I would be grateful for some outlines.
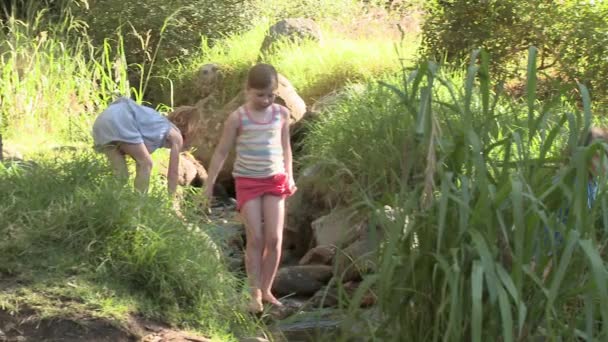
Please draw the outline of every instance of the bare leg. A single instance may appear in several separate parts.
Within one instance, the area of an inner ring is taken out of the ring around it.
[[[250,310],[256,312],[262,311],[261,273],[262,259],[262,254],[264,245],[264,241],[262,227],[262,198],[256,198],[246,202],[241,210],[241,213],[244,219],[246,227],[246,237],[247,241],[245,261],[252,299],[249,305]]]
[[[121,181],[126,182],[128,179],[128,171],[124,154],[117,147],[113,146],[103,150],[108,159],[115,174]]]
[[[153,164],[151,156],[143,143],[140,144],[120,144],[120,150],[126,154],[131,156],[136,162],[136,167],[135,188],[140,191],[145,193],[148,190],[150,177]]]
[[[282,305],[271,293],[272,284],[276,275],[278,266],[280,261],[283,230],[285,206],[284,205],[285,200],[281,197],[269,195],[263,196],[264,232],[264,252],[262,261],[261,284],[262,296],[263,300],[274,305],[280,306]]]

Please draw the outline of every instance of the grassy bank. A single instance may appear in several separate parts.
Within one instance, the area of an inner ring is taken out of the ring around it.
[[[121,323],[131,314],[141,313],[149,317],[198,330],[208,335],[229,337],[235,334],[251,332],[256,326],[250,318],[242,314],[240,284],[224,265],[220,249],[210,235],[215,227],[195,222],[186,223],[175,216],[163,186],[155,185],[151,194],[144,196],[118,184],[108,172],[108,168],[100,157],[80,151],[76,153],[51,154],[37,157],[35,163],[0,165],[0,190],[3,194],[0,200],[0,235],[7,237],[0,242],[1,273],[4,278],[23,284],[0,293],[0,302],[6,311],[23,306],[38,308],[43,316],[65,314],[69,317],[84,313],[110,317]],[[70,304],[56,306],[62,299]]]

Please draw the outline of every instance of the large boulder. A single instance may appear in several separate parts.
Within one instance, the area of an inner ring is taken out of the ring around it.
[[[336,253],[336,247],[324,245],[325,246],[318,246],[311,249],[300,259],[299,264],[302,265],[310,265],[314,264],[327,265],[331,265],[334,257]]]
[[[326,284],[332,276],[332,266],[324,265],[309,265],[301,266],[294,266],[284,267],[278,270],[277,275],[272,286],[272,292],[280,296],[284,296],[292,294],[307,296],[313,295]]]
[[[211,97],[218,100],[216,95],[222,86],[223,76],[220,69],[218,65],[213,63],[204,64],[204,65],[200,67],[196,74],[194,81],[195,90],[196,88],[199,93],[200,99],[210,98]]]
[[[315,166],[306,168],[299,173],[296,183],[298,190],[295,194],[287,199],[286,204],[286,209],[285,228],[283,231],[283,248],[292,251],[292,254],[300,258],[306,254],[308,250],[316,245],[313,236],[311,223],[318,217],[329,211],[329,205],[314,186],[316,177],[318,177],[317,169]]]
[[[294,42],[298,42],[306,39],[321,42],[322,40],[322,34],[320,28],[313,20],[304,18],[288,18],[280,21],[270,27],[268,33],[264,39],[260,50],[263,54],[272,49],[275,43],[282,40],[288,40]]]
[[[315,242],[317,246],[325,245],[342,246],[347,246],[358,239],[365,230],[367,226],[366,222],[360,220],[357,216],[357,212],[347,208],[343,209],[335,209],[330,213],[319,218],[312,222],[312,229]]]
[[[11,161],[19,161],[23,160],[23,156],[18,150],[6,145],[2,145],[2,142],[0,138],[0,160]]]
[[[321,215],[329,212],[331,200],[327,199],[323,188],[317,187],[319,177],[322,177],[319,167],[313,165],[302,170],[299,173],[296,183],[298,190],[295,194],[287,199],[286,206],[286,221],[283,239],[283,249],[292,251],[292,254],[300,258],[306,254],[308,250],[316,245],[313,235],[311,223]]]
[[[207,173],[204,167],[189,153],[183,151],[180,155],[178,174],[178,184],[181,186],[192,186],[201,187],[206,183],[207,177]],[[162,160],[159,165],[159,171],[162,175],[166,175],[168,170],[168,160]]]
[[[343,282],[345,282],[362,279],[363,275],[370,273],[377,269],[375,261],[377,245],[370,240],[367,236],[363,235],[347,247],[337,252],[335,257],[336,271],[336,276]]]

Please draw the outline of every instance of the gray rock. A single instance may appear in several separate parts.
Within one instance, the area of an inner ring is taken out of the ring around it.
[[[273,44],[280,40],[285,39],[289,40],[293,42],[297,42],[308,39],[320,42],[322,41],[322,35],[319,27],[312,19],[298,18],[289,18],[280,21],[270,27],[269,31],[262,44],[261,52],[264,53],[272,49]]]
[[[282,296],[292,294],[308,296],[312,295],[325,285],[332,276],[333,267],[325,265],[300,265],[296,266],[282,267],[278,272],[272,287],[272,291],[277,295]]]

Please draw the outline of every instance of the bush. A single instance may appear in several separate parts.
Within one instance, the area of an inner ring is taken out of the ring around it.
[[[541,76],[568,82],[574,87],[575,81],[584,82],[598,98],[606,97],[608,63],[605,58],[608,41],[608,36],[602,33],[608,31],[608,4],[604,2],[584,2],[572,0],[557,2],[552,1],[514,0],[497,0],[485,1],[463,0],[432,0],[425,3],[426,17],[423,26],[423,44],[420,50],[424,58],[433,57],[436,61],[445,59],[452,63],[461,64],[472,49],[483,48],[489,52],[492,57],[492,67],[494,71],[513,75],[521,70],[516,69],[525,58],[525,53],[530,45],[537,47],[539,51],[539,70],[546,70]]]
[[[270,0],[260,0],[260,5],[261,15],[270,19],[279,20],[289,18],[309,18],[317,21],[321,21],[325,19],[337,19],[352,18],[360,13],[368,1],[354,0],[302,0],[292,1]]]
[[[118,0],[97,0],[89,2],[90,6],[86,9],[79,8],[78,12],[89,25],[89,34],[99,46],[106,38],[114,38],[118,28],[124,37],[125,51],[128,61],[141,63],[149,61],[162,36],[162,41],[158,55],[161,60],[167,58],[188,56],[199,48],[202,35],[212,40],[234,33],[239,32],[249,27],[256,14],[255,2],[248,0],[220,1],[206,0],[152,0],[148,1]]]

